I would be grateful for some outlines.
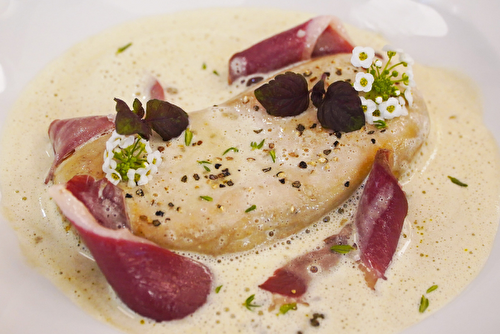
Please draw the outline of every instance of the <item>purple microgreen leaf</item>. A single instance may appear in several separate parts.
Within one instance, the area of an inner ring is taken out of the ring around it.
[[[291,72],[285,72],[287,73],[278,75],[272,80],[256,89],[254,95],[270,115],[283,117],[290,116],[296,116],[307,110],[309,103],[309,97],[308,84],[305,78],[299,74]]]
[[[133,102],[133,112],[139,116],[141,118],[143,118],[145,114],[145,111],[142,105],[142,104],[139,99],[135,98]]]
[[[352,86],[352,85],[344,81],[338,81],[331,84],[328,88],[324,98],[323,102],[318,109],[318,119],[323,127],[336,131],[347,132],[358,130],[364,126],[365,122],[364,114],[358,93]]]
[[[319,108],[323,102],[323,98],[326,92],[324,86],[325,86],[325,82],[321,79],[313,86],[311,94],[311,98],[313,105],[317,108]]]
[[[152,128],[155,131],[161,136],[164,141],[167,141],[178,136],[186,129],[189,124],[188,114],[180,108],[166,101],[152,99],[147,102],[146,109],[146,115],[145,120]]]
[[[118,134],[125,135],[139,134],[142,138],[149,139],[151,135],[151,129],[148,125],[144,123],[140,117],[131,110],[125,102],[119,99],[115,98],[117,114],[115,120],[115,127]]]

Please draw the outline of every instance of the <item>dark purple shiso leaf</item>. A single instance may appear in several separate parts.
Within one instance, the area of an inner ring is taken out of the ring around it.
[[[147,101],[145,122],[150,125],[152,129],[160,135],[164,141],[167,141],[178,136],[186,129],[189,124],[189,118],[187,113],[182,109],[166,101],[155,99]]]
[[[131,110],[125,102],[119,99],[115,98],[117,114],[115,120],[115,127],[118,134],[125,135],[139,134],[142,138],[149,139],[152,133],[149,125],[144,123],[141,116]],[[134,106],[138,105],[134,100]]]
[[[297,116],[309,108],[309,94],[307,81],[302,75],[291,72],[286,72],[286,73],[278,75],[272,80],[256,89],[254,95],[270,115],[282,117],[293,116]]]
[[[319,108],[317,113],[318,119],[323,127],[336,131],[343,132],[351,132],[361,129],[365,123],[365,118],[358,92],[353,88],[351,84],[344,81],[338,81],[331,84],[328,88],[323,101]]]
[[[141,118],[143,118],[145,114],[145,111],[142,105],[142,104],[139,99],[135,98],[133,102],[133,110],[131,110]]]
[[[323,102],[323,98],[326,92],[324,87],[325,83],[323,79],[321,79],[313,86],[311,94],[311,98],[313,105],[317,108],[319,108]]]

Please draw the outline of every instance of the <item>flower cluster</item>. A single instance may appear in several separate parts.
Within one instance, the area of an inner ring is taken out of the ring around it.
[[[128,187],[133,187],[147,184],[157,170],[162,161],[160,152],[157,150],[153,152],[149,142],[134,135],[130,136],[119,135],[115,130],[106,143],[106,148],[104,154],[104,162],[102,168],[106,174],[106,178],[116,186],[121,181],[128,181]]]
[[[351,62],[354,66],[364,68],[367,72],[357,72],[354,85],[356,91],[364,93],[364,96],[360,96],[367,124],[375,124],[381,127],[385,127],[384,120],[407,115],[406,103],[411,107],[413,103],[413,98],[411,88],[415,86],[412,69],[413,59],[401,50],[386,45],[383,49],[387,54],[388,59],[384,67],[382,60],[376,57],[374,50],[369,47],[361,47],[359,46],[354,48],[352,53]],[[396,55],[399,55],[399,62],[393,65],[390,63]],[[401,65],[405,68],[405,72],[399,73],[395,68]]]

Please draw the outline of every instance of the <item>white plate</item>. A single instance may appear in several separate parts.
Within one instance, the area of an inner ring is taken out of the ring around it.
[[[484,0],[422,0],[418,2],[407,0],[320,0],[294,1],[272,1],[272,7],[335,14],[347,22],[383,31],[395,45],[401,46],[417,60],[428,64],[460,68],[475,79],[483,91],[485,108],[485,121],[500,144],[500,119],[497,99],[500,74],[500,20],[500,2]],[[204,7],[225,6],[270,6],[270,1],[219,0],[215,1],[108,0],[44,0],[0,0],[0,124],[25,85],[48,63],[78,41],[124,21],[147,15]],[[0,219],[0,333],[12,334],[37,333],[110,334],[118,331],[92,318],[75,306],[50,283],[26,264],[18,247],[15,234],[4,219]],[[498,333],[500,326],[500,242],[498,236],[493,252],[481,273],[455,300],[422,322],[406,330],[403,334],[430,333]],[[397,23],[388,29],[386,22]]]

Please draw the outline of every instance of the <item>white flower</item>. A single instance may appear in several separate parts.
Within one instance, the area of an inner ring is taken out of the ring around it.
[[[365,114],[365,121],[369,124],[373,124],[374,118],[373,113],[376,109],[377,111],[377,106],[375,102],[373,100],[364,98],[363,96],[360,96],[361,101],[363,110]]]
[[[128,184],[126,185],[130,188],[132,188],[136,186],[137,185],[135,180],[136,170],[131,168],[127,172]]]
[[[139,175],[139,179],[137,181],[137,185],[140,186],[147,184],[149,181],[148,175],[149,169],[147,168],[138,168],[136,172],[137,175]]]
[[[381,96],[377,96],[379,97],[376,97],[375,101],[378,105],[379,104],[383,102],[383,98]]]
[[[412,66],[415,63],[412,57],[408,54],[404,52],[400,52],[399,55],[399,59],[401,62],[405,62],[408,66]]]
[[[135,136],[127,136],[121,140],[119,144],[119,147],[122,148],[127,148],[133,145],[135,141]]]
[[[111,137],[107,140],[110,141],[121,140],[125,138],[125,136],[123,135],[118,134],[115,129],[112,133]]]
[[[381,68],[383,64],[381,60],[379,59],[377,59],[374,64],[376,65],[374,66]]]
[[[121,175],[115,170],[110,170],[107,174],[106,172],[106,177],[112,184],[117,185],[122,179]]]
[[[408,106],[410,106],[410,108],[413,104],[413,95],[409,86],[405,91],[403,95],[404,95],[407,102],[408,102]]]
[[[116,172],[117,163],[114,159],[110,158],[109,158],[105,160],[102,166],[102,170],[106,173]]]
[[[374,60],[375,53],[373,48],[367,47],[356,46],[353,50],[352,52],[351,63],[356,67],[362,67],[366,69],[368,69],[372,64],[373,58]]]
[[[374,79],[373,75],[369,73],[359,72],[356,75],[355,80],[354,87],[356,91],[359,91],[368,92],[372,89],[372,85],[374,81]]]
[[[391,119],[395,117],[401,116],[402,110],[402,108],[400,104],[398,99],[391,96],[388,100],[383,102],[379,104],[378,108],[381,114],[381,117],[385,119]]]
[[[150,154],[148,154],[147,158],[147,162],[151,165],[153,165],[157,167],[159,167],[162,161],[161,154],[157,149],[156,151]]]
[[[150,142],[144,139],[140,139],[140,143],[143,143],[145,145],[145,149],[147,154],[151,154],[153,152],[151,147],[149,143]]]
[[[413,70],[410,68],[405,72],[409,79],[409,84],[406,86],[411,87],[415,87],[416,85],[415,80],[414,82],[414,77]]]
[[[388,45],[383,45],[385,46],[381,49],[386,52],[390,51],[398,53],[403,53],[403,50],[395,47],[391,45],[387,44]]]

